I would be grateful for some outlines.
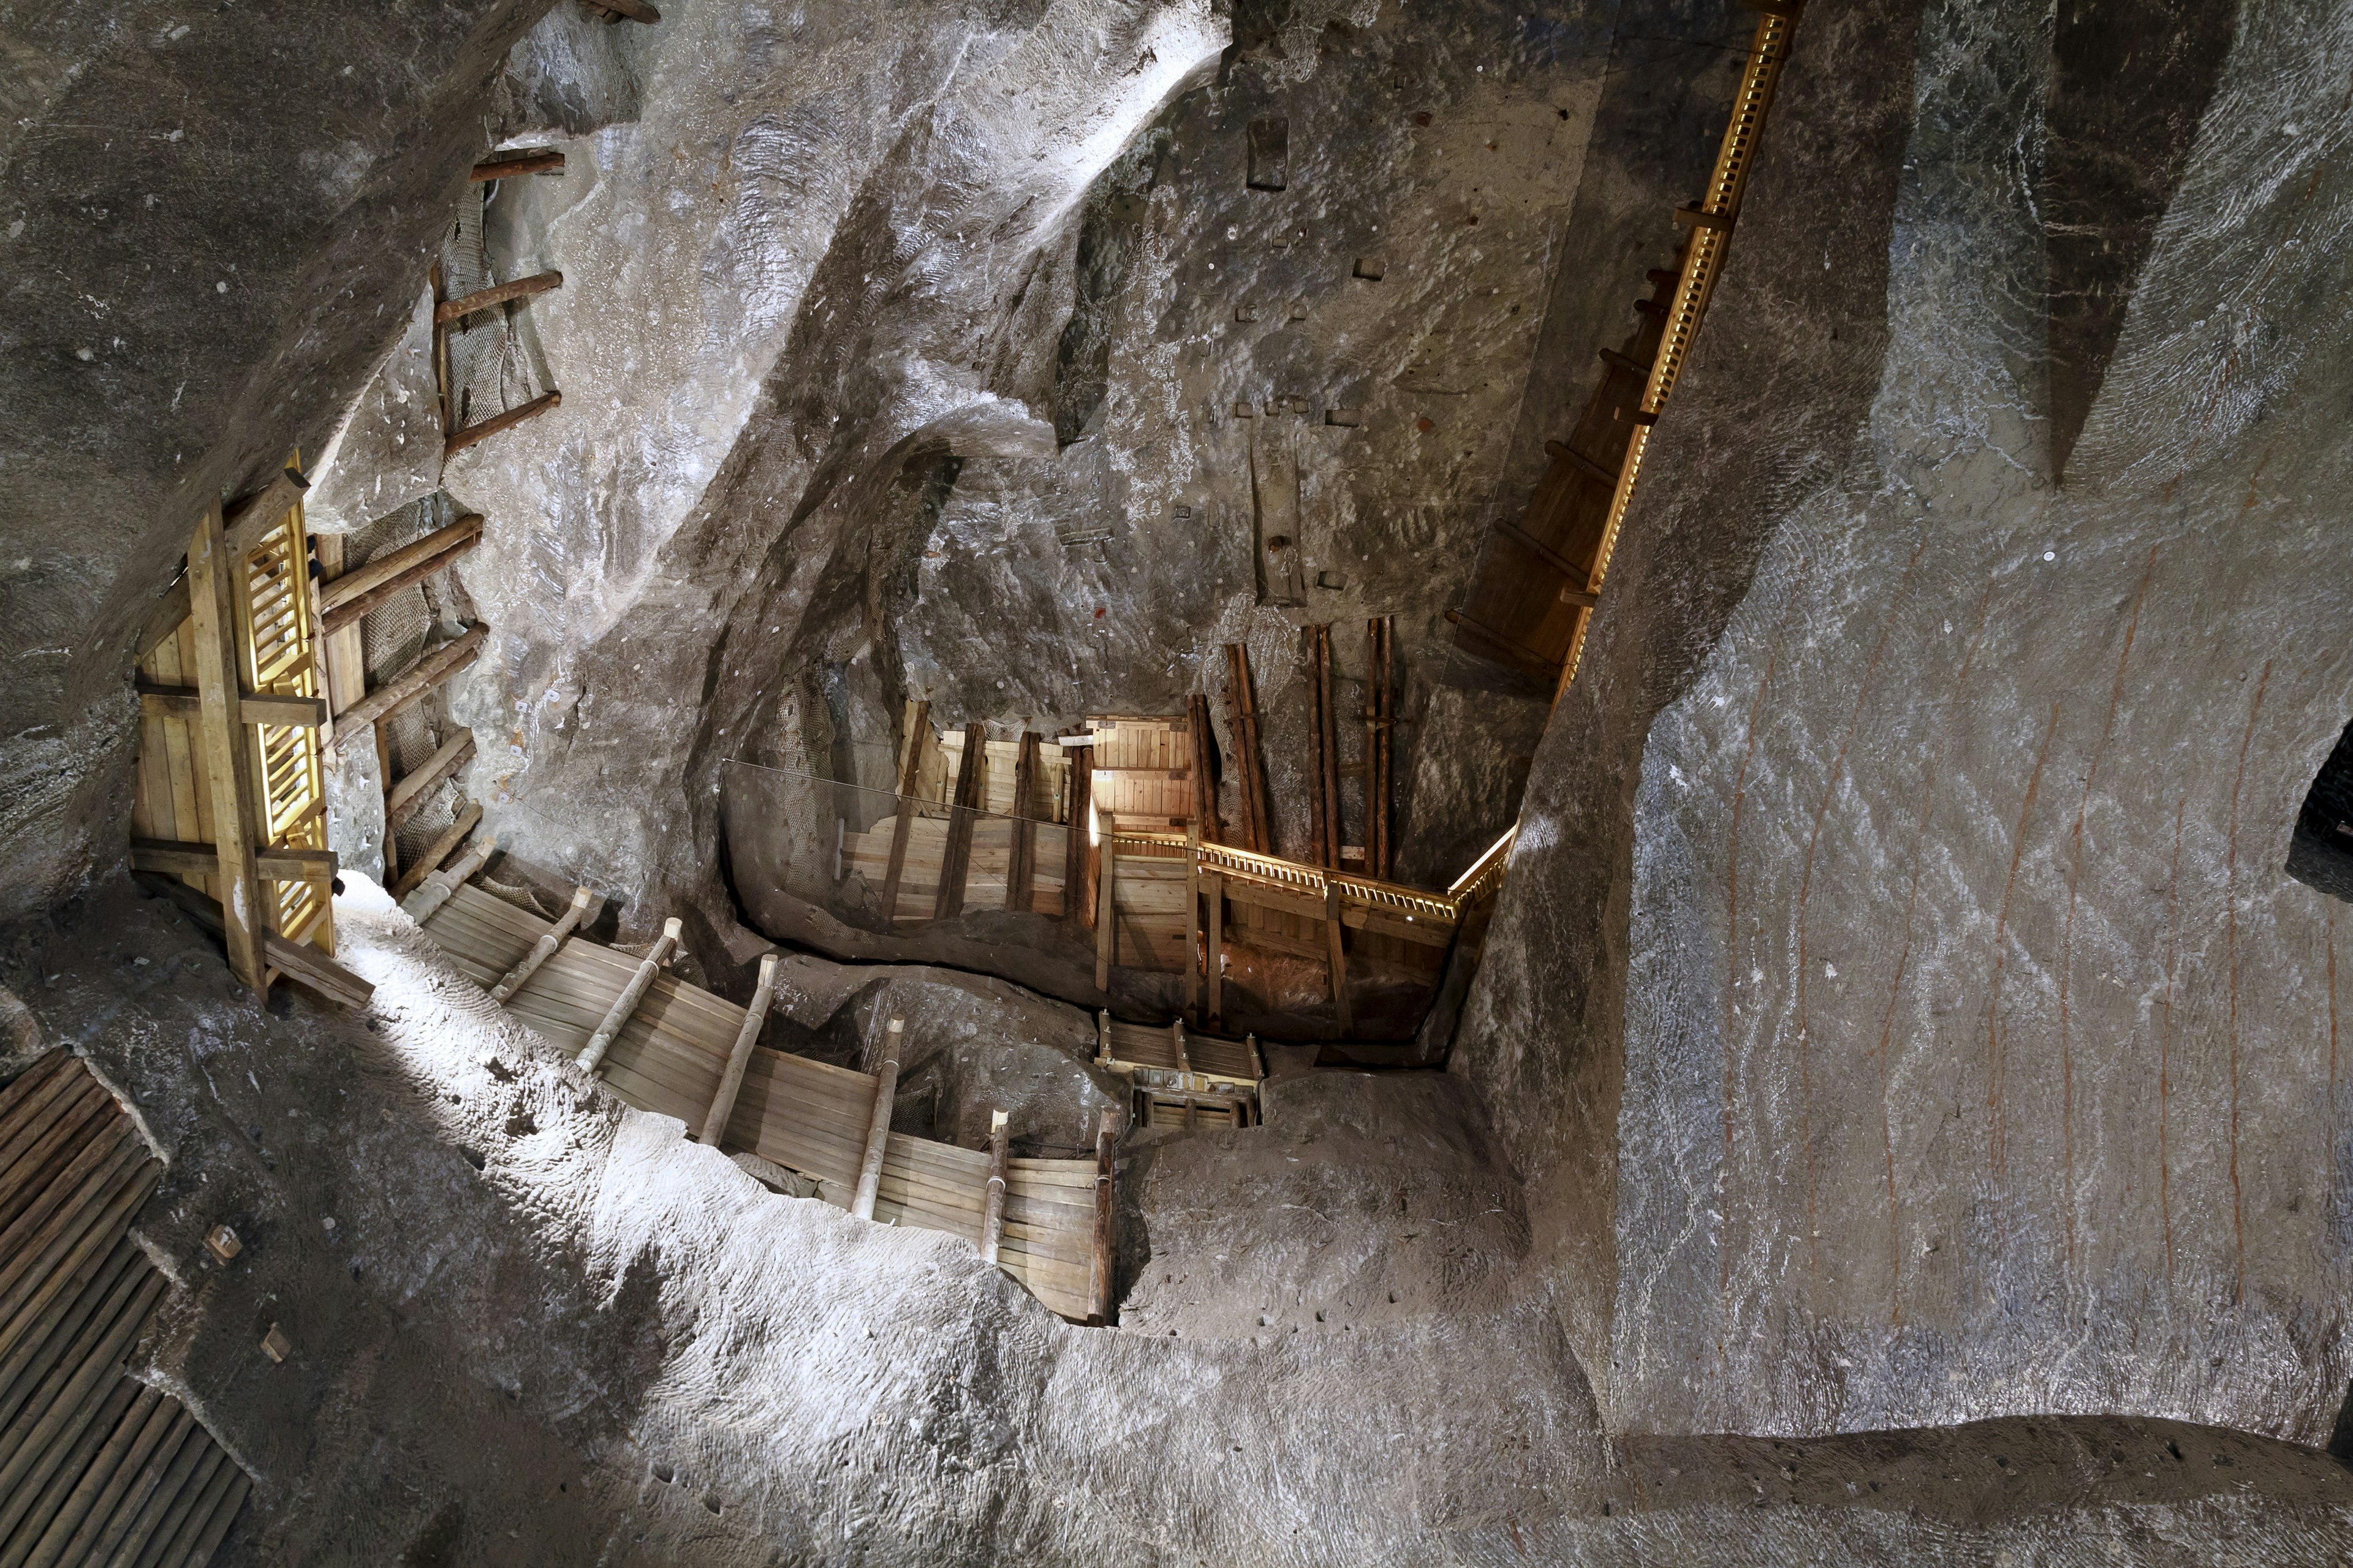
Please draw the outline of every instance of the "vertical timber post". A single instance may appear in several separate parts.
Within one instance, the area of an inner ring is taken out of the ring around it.
[[[871,1220],[879,1188],[879,1182],[890,1132],[900,1061],[903,1019],[895,1017],[889,1020],[884,1059],[878,1073],[876,1090],[860,1171],[850,1210],[854,1217]]]
[[[1001,1110],[991,1112],[990,1155],[981,1231],[980,1252],[984,1263],[997,1264],[1007,1190],[1008,1148],[1008,1113]]]
[[[219,890],[228,962],[237,979],[259,992],[267,988],[261,945],[267,923],[255,854],[251,750],[241,710],[243,685],[237,643],[237,598],[243,589],[226,548],[220,507],[209,506],[196,526],[187,558],[199,702],[198,730],[217,854]]]

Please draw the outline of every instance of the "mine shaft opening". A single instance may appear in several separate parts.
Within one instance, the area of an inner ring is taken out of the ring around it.
[[[2335,899],[2353,903],[2353,723],[2348,723],[2318,770],[2296,816],[2286,868],[2288,875]]]

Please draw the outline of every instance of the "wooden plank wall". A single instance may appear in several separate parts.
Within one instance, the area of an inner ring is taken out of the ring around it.
[[[1193,747],[1189,720],[1182,716],[1090,717],[1088,723],[1095,737],[1092,762],[1095,805],[1127,826],[1182,830],[1191,824],[1194,810]]]
[[[755,1046],[744,1073],[721,1147],[744,1149],[818,1181],[824,1200],[847,1210],[856,1189],[879,1083],[875,1076]],[[633,1106],[701,1127],[744,1017],[744,1009],[670,975],[658,974],[607,1049],[599,1070],[609,1087]],[[999,1263],[1051,1310],[1078,1321],[1088,1317],[1093,1246],[1095,1161],[1011,1160]],[[987,1154],[893,1132],[887,1141],[875,1218],[977,1238],[988,1165]],[[635,973],[638,959],[575,936],[565,942],[505,1004],[516,1017],[562,1049],[580,1050]],[[512,968],[553,924],[477,888],[460,885],[424,928],[464,974],[487,989]]]
[[[202,1424],[173,1396],[128,1376],[128,1363],[168,1285],[129,1232],[132,1219],[164,1173],[128,1116],[79,1060],[58,1048],[0,1089],[0,1561],[11,1563],[166,1563],[198,1568],[213,1560],[252,1486]]]

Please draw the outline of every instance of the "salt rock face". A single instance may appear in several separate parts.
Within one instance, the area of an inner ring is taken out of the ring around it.
[[[350,533],[439,489],[444,431],[434,367],[433,299],[422,292],[402,333],[341,426],[305,470],[312,482],[304,498],[304,523],[312,533]]]
[[[1454,1063],[1486,1097],[1505,1156],[1528,1178],[1533,1245],[1611,1421],[1646,1429],[1814,1435],[2062,1410],[2168,1416],[2324,1440],[2337,1425],[2353,1358],[2335,1308],[2348,1282],[2348,1085],[2336,1056],[2340,902],[2285,871],[2297,807],[2353,707],[2337,489],[2351,453],[2330,416],[2343,363],[2291,327],[2297,300],[2343,288],[2343,253],[2305,240],[2344,221],[2328,117],[2342,90],[2277,17],[2156,5],[2128,73],[2066,23],[2054,41],[2005,31],[2000,7],[1808,16],[1700,348],[1655,441],[1587,664],[1537,751],[1523,828]],[[2047,138],[2031,186],[2006,152],[2023,122]]]

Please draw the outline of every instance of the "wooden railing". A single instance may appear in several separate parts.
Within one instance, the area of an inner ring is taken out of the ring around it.
[[[1380,911],[1413,922],[1452,927],[1469,905],[1498,886],[1516,828],[1508,831],[1448,891],[1440,892],[1345,872],[1219,844],[1190,844],[1186,835],[1116,828],[1111,836],[1118,846],[1148,851],[1163,858],[1182,858],[1189,851],[1196,869],[1256,881],[1321,902],[1328,889],[1336,891],[1343,905]]]
[[[248,692],[313,700],[322,696],[301,504],[298,500],[262,534],[243,565],[245,594],[238,628],[240,677]],[[264,851],[328,849],[322,748],[317,726],[263,724],[249,725]],[[275,930],[298,943],[322,933],[319,946],[332,953],[332,935],[322,931],[331,915],[327,886],[314,879],[274,881]]]

